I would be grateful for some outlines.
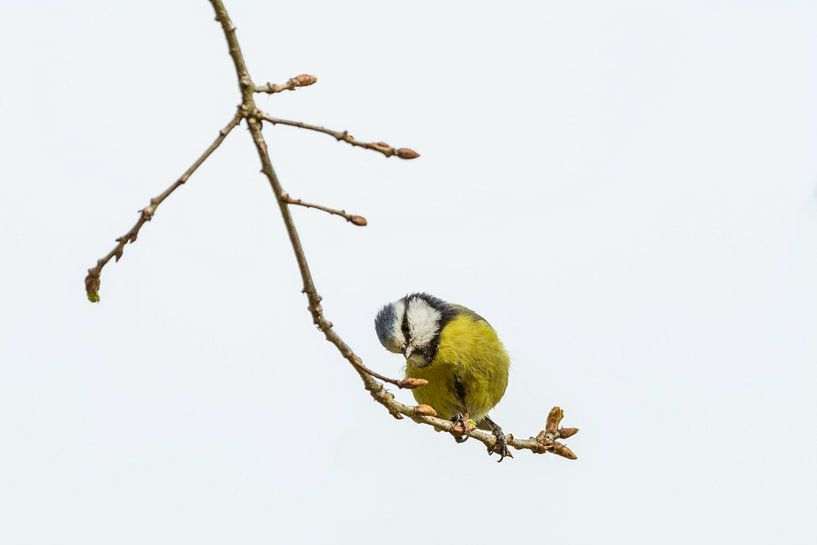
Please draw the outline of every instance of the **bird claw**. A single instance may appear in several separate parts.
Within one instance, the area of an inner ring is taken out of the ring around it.
[[[492,432],[496,439],[496,440],[493,446],[488,448],[488,454],[498,453],[500,456],[498,463],[503,461],[505,457],[514,458],[510,450],[509,451],[507,440],[505,434],[500,430],[502,429],[495,428]]]
[[[464,443],[469,437],[468,433],[476,426],[469,418],[468,414],[458,413],[450,419],[454,426],[450,432],[457,443]]]

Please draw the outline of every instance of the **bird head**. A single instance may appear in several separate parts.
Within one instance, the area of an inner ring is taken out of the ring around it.
[[[387,350],[404,355],[408,363],[420,367],[428,366],[434,358],[439,342],[439,334],[446,321],[450,320],[454,311],[448,303],[424,293],[416,293],[404,297],[386,305],[379,311],[375,319],[375,328],[380,342]]]

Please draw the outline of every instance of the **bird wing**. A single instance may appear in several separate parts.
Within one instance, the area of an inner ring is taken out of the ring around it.
[[[455,304],[451,304],[449,305],[459,313],[465,314],[473,318],[473,319],[487,323],[490,325],[488,321],[483,317],[474,311],[464,306]]]

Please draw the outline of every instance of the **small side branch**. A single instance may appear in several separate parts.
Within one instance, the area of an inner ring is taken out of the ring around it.
[[[291,78],[284,84],[267,83],[264,85],[255,87],[254,92],[259,93],[274,94],[289,90],[295,90],[296,88],[310,86],[317,82],[317,77],[309,74],[301,74]]]
[[[426,379],[411,377],[407,377],[403,379],[395,379],[385,376],[374,371],[365,366],[360,358],[353,353],[350,353],[347,359],[358,372],[363,376],[373,377],[386,383],[394,385],[402,389],[414,389],[429,384]],[[429,405],[424,407],[429,407],[430,412],[426,413],[436,416],[436,412]],[[364,383],[367,381],[364,378]]]
[[[380,153],[387,157],[396,156],[402,159],[415,159],[421,155],[414,150],[407,148],[395,148],[384,142],[363,142],[356,139],[346,131],[336,131],[319,126],[297,121],[294,121],[272,117],[265,113],[260,112],[256,115],[261,119],[275,125],[280,124],[318,132],[329,135],[335,138],[339,141],[345,142],[353,146],[372,150]]]
[[[220,145],[231,131],[238,125],[243,117],[239,110],[225,127],[221,129],[213,142],[177,180],[156,197],[152,198],[147,206],[139,211],[139,218],[130,230],[116,239],[117,244],[110,252],[98,260],[95,266],[89,269],[85,281],[87,297],[92,302],[98,302],[102,268],[114,257],[117,262],[122,256],[126,244],[135,242],[140,230],[144,224],[151,220],[156,210],[163,201],[180,186],[187,182],[190,177]]]
[[[333,324],[325,317],[320,296],[314,283],[308,262],[296,227],[291,216],[287,196],[273,167],[262,131],[261,120],[276,124],[283,124],[324,133],[353,145],[378,151],[387,157],[394,155],[406,159],[416,158],[420,155],[407,148],[395,149],[384,143],[367,144],[356,141],[346,131],[340,132],[302,123],[273,118],[255,108],[252,93],[243,96],[243,108],[252,114],[246,119],[261,163],[262,172],[267,179],[275,196],[297,263],[303,283],[302,292],[307,296],[308,308],[314,323],[324,336],[353,367],[360,377],[373,399],[385,407],[393,417],[400,419],[406,416],[418,423],[429,425],[441,431],[472,437],[484,444],[491,453],[495,450],[497,439],[492,433],[474,429],[459,430],[453,422],[437,418],[433,408],[427,405],[411,406],[400,403],[385,388],[381,380],[403,387],[416,387],[422,384],[400,385],[398,381],[378,375],[366,367],[361,359],[334,329]],[[556,440],[575,434],[579,430],[558,427],[563,415],[562,410],[556,407],[549,414],[546,427],[535,436],[522,441],[506,434],[507,445],[519,450],[527,449],[537,453],[551,452],[570,459],[576,459],[571,450]],[[222,0],[210,0],[214,7],[217,19],[223,27],[239,81],[251,81],[232,25]]]
[[[379,374],[366,367],[361,359],[335,330],[333,325],[324,314],[319,293],[314,283],[306,256],[290,211],[292,205],[318,209],[361,226],[367,223],[365,218],[290,197],[284,190],[274,170],[262,129],[262,121],[292,126],[323,133],[354,146],[376,151],[387,157],[395,155],[403,159],[415,159],[420,154],[408,148],[394,148],[383,142],[366,143],[356,140],[346,131],[336,131],[309,124],[270,117],[256,108],[254,97],[256,93],[275,93],[313,84],[317,78],[304,74],[292,78],[285,84],[256,86],[251,77],[236,35],[236,28],[229,16],[222,0],[209,0],[224,34],[233,63],[242,100],[235,117],[220,131],[215,140],[185,173],[141,210],[138,221],[130,230],[117,239],[117,245],[88,271],[85,281],[87,296],[93,302],[99,301],[100,278],[102,270],[112,258],[121,259],[125,245],[135,241],[143,225],[151,220],[158,206],[196,171],[241,121],[245,119],[262,167],[262,172],[267,179],[274,195],[296,259],[308,304],[307,308],[315,325],[345,360],[353,366],[370,395],[394,417],[400,419],[407,417],[414,421],[460,437],[468,436],[484,444],[490,452],[496,452],[497,438],[491,433],[438,418],[434,408],[424,404],[413,406],[398,402],[385,387],[384,383],[410,389],[426,385],[427,381],[415,378],[393,379]],[[559,441],[577,433],[577,428],[560,428],[563,411],[555,406],[548,415],[546,426],[536,436],[519,440],[509,434],[505,436],[507,445],[518,450],[530,450],[536,453],[550,452],[569,459],[577,458],[572,451]]]
[[[293,198],[285,192],[281,197],[287,204],[301,206],[308,208],[311,208],[323,211],[329,214],[338,216],[343,218],[357,226],[366,226],[368,223],[365,217],[358,215],[349,214],[344,210],[340,210],[313,203],[306,202],[300,199]]]

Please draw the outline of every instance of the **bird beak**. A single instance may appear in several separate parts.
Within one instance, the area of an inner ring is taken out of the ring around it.
[[[405,353],[405,358],[408,359],[410,358],[414,351],[414,350],[413,346],[409,345],[405,348],[404,355]]]

